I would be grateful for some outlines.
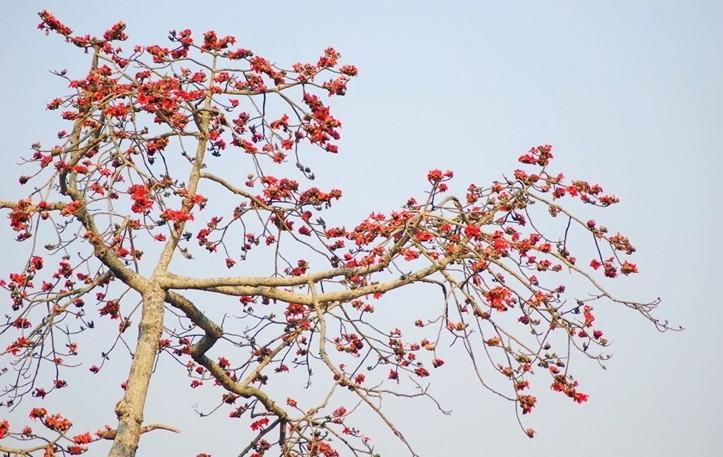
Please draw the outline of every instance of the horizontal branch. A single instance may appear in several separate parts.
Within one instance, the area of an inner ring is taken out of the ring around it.
[[[305,285],[310,282],[315,283],[324,280],[340,277],[348,278],[356,276],[365,275],[383,270],[387,265],[386,261],[370,266],[347,268],[337,268],[299,276],[281,277],[274,277],[264,276],[260,277],[246,276],[205,278],[195,278],[183,276],[168,272],[159,279],[163,287],[170,288],[203,289],[228,286],[237,287],[241,286],[250,287],[288,287]]]
[[[307,294],[296,293],[281,287],[290,285],[281,283],[273,286],[213,286],[213,279],[205,280],[196,280],[192,278],[178,277],[174,275],[165,277],[162,281],[162,286],[169,289],[181,289],[202,290],[234,296],[257,296],[289,303],[297,303],[312,306],[313,302]],[[320,303],[345,302],[371,294],[380,294],[421,280],[443,269],[457,258],[457,256],[449,256],[413,273],[390,281],[376,283],[356,288],[333,291],[320,294],[316,297]],[[324,272],[306,275],[307,284],[314,284],[325,279]],[[293,278],[254,278],[262,281],[271,280],[297,279]]]
[[[66,205],[66,203],[60,202],[56,202],[52,203],[45,203],[41,209],[38,205],[33,205],[28,211],[34,212],[41,211],[58,210],[62,210]],[[5,200],[0,200],[0,209],[15,209],[19,203]]]

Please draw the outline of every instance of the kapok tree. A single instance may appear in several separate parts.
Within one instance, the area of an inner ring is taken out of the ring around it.
[[[357,68],[341,64],[339,52],[327,48],[316,62],[280,67],[210,30],[199,37],[186,30],[169,32],[170,46],[150,45],[121,50],[125,25],[119,21],[100,37],[78,35],[45,10],[38,28],[82,49],[90,62],[87,74],[76,78],[59,71],[71,91],[47,105],[69,123],[52,144],[35,143],[19,183],[29,188],[26,199],[0,202],[19,241],[30,245],[28,260],[0,284],[12,298],[5,310],[2,395],[4,408],[22,408],[23,399],[34,396],[27,423],[0,421],[0,451],[8,455],[78,455],[99,440],[114,440],[108,456],[134,456],[142,433],[174,426],[143,423],[143,413],[151,377],[175,375],[153,370],[159,358],[176,359],[192,388],[218,390],[218,413],[246,422],[250,441],[238,444],[239,455],[326,456],[375,454],[374,444],[354,415],[363,408],[372,413],[416,455],[399,426],[380,406],[382,398],[394,396],[433,400],[427,380],[447,363],[453,350],[469,359],[480,384],[515,404],[518,417],[534,411],[534,386],[552,389],[580,404],[588,399],[567,367],[573,352],[603,362],[607,340],[595,319],[596,303],[602,299],[632,308],[662,331],[669,327],[649,314],[658,302],[640,303],[617,299],[604,288],[605,280],[638,272],[628,258],[635,250],[628,238],[574,212],[570,206],[606,207],[619,201],[599,186],[551,171],[551,146],[534,147],[518,159],[524,167],[489,185],[470,185],[461,197],[450,196],[451,171],[431,170],[426,177],[426,190],[389,215],[375,212],[353,226],[325,220],[323,213],[342,196],[341,190],[310,186],[314,175],[303,156],[337,153],[341,123],[327,107],[328,97],[344,95]],[[115,412],[119,422],[92,430],[74,430],[72,422],[49,404],[56,390],[73,388],[73,369],[97,374],[109,361],[109,353],[123,351],[125,341],[132,360]],[[392,322],[376,317],[375,309],[393,304],[394,290],[415,285],[438,292],[438,307],[399,310],[409,317]],[[328,386],[323,396],[277,397],[272,387],[284,377],[287,384]],[[211,278],[188,266],[208,255],[206,264],[259,272],[255,275],[221,274]],[[79,344],[86,332],[93,334],[92,344]]]

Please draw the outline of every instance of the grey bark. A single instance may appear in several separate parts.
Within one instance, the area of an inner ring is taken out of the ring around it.
[[[138,338],[125,393],[122,399],[117,403],[115,410],[118,420],[118,427],[114,441],[108,457],[135,457],[142,429],[144,407],[154,364],[158,351],[158,343],[161,337],[163,328],[164,302],[165,291],[156,284],[151,284],[143,296],[142,314],[138,329]]]

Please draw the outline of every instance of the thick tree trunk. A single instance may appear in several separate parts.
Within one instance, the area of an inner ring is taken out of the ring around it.
[[[151,284],[143,296],[142,316],[139,325],[139,332],[135,351],[127,382],[127,386],[124,396],[117,404],[115,409],[118,420],[118,425],[116,435],[108,457],[131,457],[135,456],[141,432],[144,407],[153,367],[158,351],[158,346],[163,328],[164,300],[164,291],[155,284]]]

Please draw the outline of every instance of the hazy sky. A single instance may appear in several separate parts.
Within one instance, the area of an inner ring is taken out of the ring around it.
[[[718,287],[722,279],[723,117],[723,1],[520,1],[498,2],[356,1],[193,2],[180,1],[6,2],[0,17],[2,51],[0,137],[6,164],[0,171],[0,198],[17,198],[18,157],[36,140],[51,138],[59,124],[43,109],[48,100],[68,90],[47,70],[63,68],[78,72],[88,64],[83,52],[36,31],[38,10],[49,8],[78,32],[100,33],[119,18],[127,22],[131,43],[163,43],[168,30],[187,28],[237,35],[239,43],[281,64],[314,59],[325,48],[332,45],[361,70],[345,98],[334,99],[336,112],[344,122],[342,152],[317,164],[320,183],[344,187],[343,215],[349,221],[359,220],[373,210],[388,210],[425,191],[425,172],[432,168],[454,169],[459,183],[486,183],[514,169],[516,157],[533,145],[551,142],[556,148],[556,170],[602,183],[622,199],[622,205],[599,213],[598,219],[628,234],[638,249],[636,260],[642,274],[615,285],[620,294],[638,299],[663,298],[657,315],[687,328],[683,333],[659,334],[635,313],[612,309],[600,312],[615,353],[606,371],[581,362],[577,371],[591,397],[582,407],[548,394],[529,422],[540,434],[531,441],[520,432],[509,404],[480,389],[462,365],[436,380],[434,388],[445,407],[455,412],[447,418],[425,405],[403,403],[390,405],[397,422],[423,456],[536,455],[579,456],[720,456],[723,400],[723,304]],[[192,455],[205,450],[217,457],[237,454],[241,447],[223,419],[194,420],[191,407],[198,401],[186,381],[162,376],[155,380],[146,417],[153,421],[175,423],[188,432],[170,440],[160,435],[144,438],[138,455]],[[77,409],[81,398],[105,406],[101,418],[90,416],[78,420],[93,427],[112,420],[112,406],[120,394],[116,386],[89,386],[85,392],[64,394],[68,409]],[[22,260],[26,249],[11,241],[10,228],[0,227],[1,276],[7,276]],[[404,455],[392,437],[382,432],[376,439],[383,456]],[[207,445],[197,440],[204,433],[214,441]]]

